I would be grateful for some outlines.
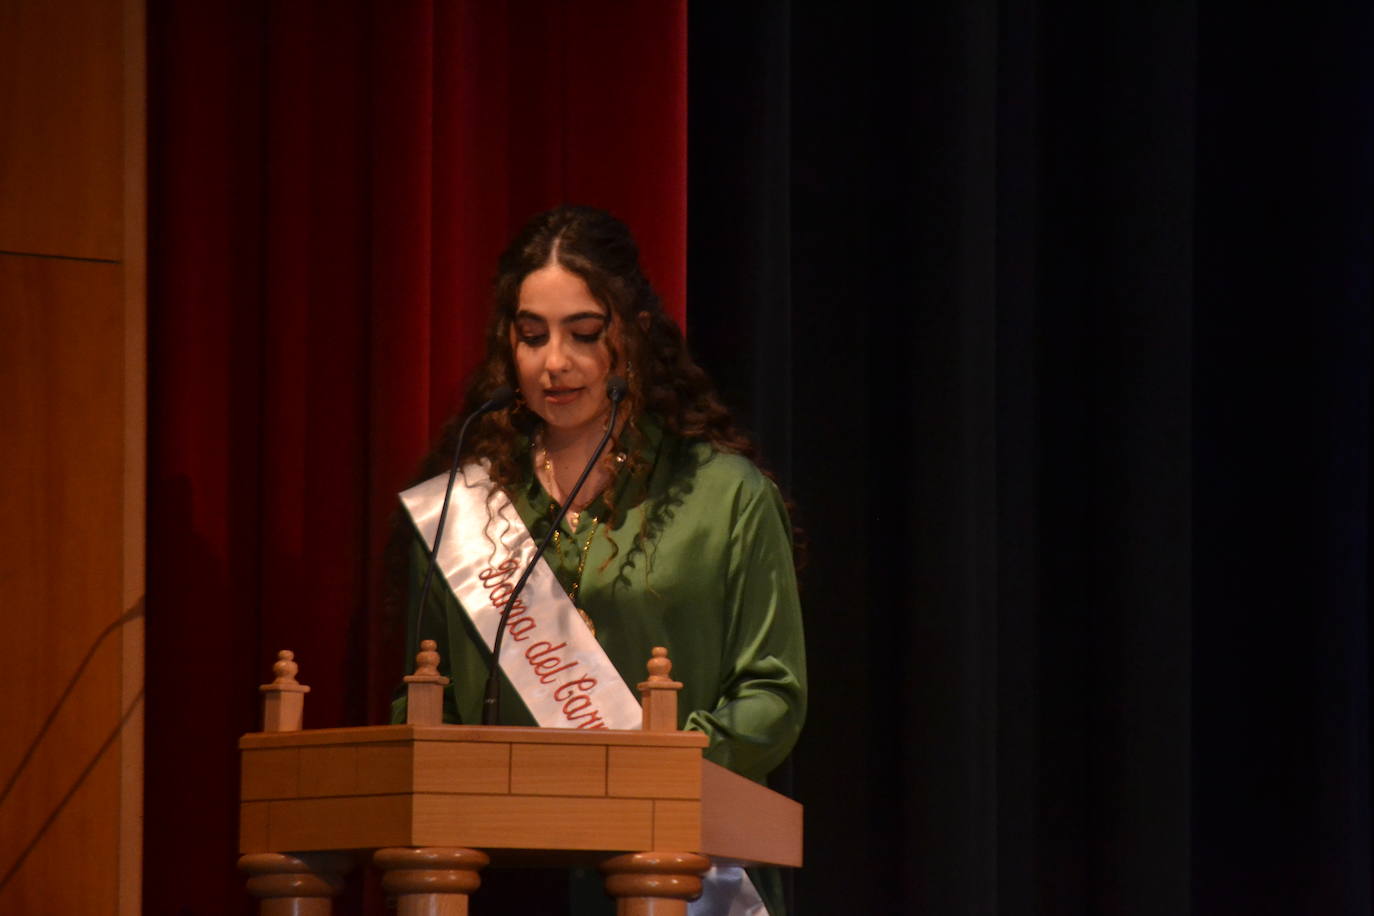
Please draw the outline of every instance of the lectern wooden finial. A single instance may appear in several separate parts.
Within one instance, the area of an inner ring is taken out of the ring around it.
[[[303,725],[303,695],[310,691],[310,687],[299,683],[296,678],[299,669],[291,650],[281,650],[278,654],[278,660],[273,664],[274,682],[259,687],[264,696],[263,732],[300,731]]]
[[[414,676],[439,677],[437,666],[440,658],[437,649],[437,644],[435,640],[427,639],[421,642],[421,650],[416,657],[417,666]]]
[[[654,647],[651,657],[646,665],[651,681],[661,681],[668,680],[672,667],[672,663],[667,654],[667,649],[663,647]]]
[[[299,671],[299,666],[294,660],[294,653],[290,650],[281,650],[278,654],[278,659],[273,666],[274,679],[273,686],[297,685],[296,675]]]
[[[641,695],[643,712],[642,727],[643,731],[676,731],[678,727],[677,710],[677,693],[684,685],[670,678],[672,663],[666,647],[654,647],[646,666],[650,678],[637,686]]]
[[[443,691],[451,680],[438,674],[438,665],[440,658],[435,640],[427,639],[421,642],[421,650],[416,656],[416,673],[403,678],[407,685],[407,725],[442,725]]]

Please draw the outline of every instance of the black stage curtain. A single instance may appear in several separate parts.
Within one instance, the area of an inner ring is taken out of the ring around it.
[[[794,794],[808,806],[808,865],[794,880],[797,913],[1172,914],[1370,914],[1370,312],[1374,253],[1374,15],[1368,5],[1110,5],[937,0],[921,4],[693,4],[690,13],[689,329],[694,349],[750,423],[799,506],[811,547],[803,577],[813,696],[808,726],[794,759]]]

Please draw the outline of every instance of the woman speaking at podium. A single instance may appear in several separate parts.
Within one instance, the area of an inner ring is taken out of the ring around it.
[[[636,245],[624,224],[600,210],[565,205],[535,216],[500,257],[484,360],[470,382],[464,413],[450,422],[422,466],[421,483],[401,496],[409,519],[393,542],[393,553],[409,552],[409,581],[408,646],[422,637],[436,639],[450,685],[445,704],[445,721],[479,724],[496,613],[519,575],[518,546],[550,542],[517,601],[503,638],[500,725],[638,728],[634,691],[653,646],[669,648],[674,679],[685,684],[679,697],[680,726],[707,734],[706,758],[760,782],[792,750],[807,709],[804,651],[790,524],[778,488],[753,462],[753,446],[718,399],[641,270]],[[476,416],[461,446],[462,473],[452,495],[433,584],[420,606],[423,580],[462,420],[483,408],[503,386],[515,391],[513,403]],[[764,874],[758,889],[773,916],[782,916],[774,875]],[[555,531],[550,528],[584,470],[587,476]]]

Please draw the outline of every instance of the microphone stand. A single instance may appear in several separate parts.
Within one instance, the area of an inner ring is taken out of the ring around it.
[[[437,563],[437,555],[445,525],[452,490],[460,465],[462,446],[470,425],[476,418],[509,405],[515,398],[514,391],[508,386],[500,386],[489,399],[469,415],[461,426],[454,452],[435,535],[429,555],[426,571],[417,606],[414,631],[415,635],[414,642],[410,647],[406,662],[406,671],[412,665],[421,642],[420,631],[423,612]]]

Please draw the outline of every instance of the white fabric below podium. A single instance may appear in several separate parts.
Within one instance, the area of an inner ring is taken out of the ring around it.
[[[702,878],[703,888],[701,896],[688,904],[688,916],[768,916],[768,912],[761,898],[745,870],[741,866],[727,865],[713,865]]]

